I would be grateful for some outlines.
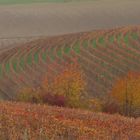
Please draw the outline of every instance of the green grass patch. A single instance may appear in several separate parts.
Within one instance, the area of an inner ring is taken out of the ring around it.
[[[131,36],[134,40],[137,40],[139,38],[137,34],[138,33],[132,33]]]
[[[97,47],[96,40],[93,40],[92,43],[92,45],[95,49]]]
[[[35,63],[39,63],[39,54],[40,50],[38,50],[34,55],[34,59]]]
[[[109,40],[112,44],[114,41],[114,36],[111,36],[109,39]]]
[[[44,62],[46,62],[47,56],[47,48],[42,54],[42,58]]]
[[[53,55],[54,49],[54,47],[51,47],[51,49],[49,53],[49,56],[52,61],[56,60],[55,59],[55,56]]]
[[[124,41],[127,45],[129,42],[129,34],[127,33],[124,37]]]
[[[30,53],[27,57],[27,64],[31,65],[32,63],[32,53]]]
[[[102,37],[101,36],[98,40],[100,44],[103,44],[104,42],[104,38]]]
[[[58,57],[62,58],[62,51],[61,46],[57,52]]]
[[[122,35],[121,34],[120,32],[117,37],[117,41],[120,45]]]
[[[84,48],[87,48],[88,46],[88,40],[84,40],[82,44]]]
[[[64,48],[64,53],[68,55],[70,53],[71,49],[72,48],[66,45]]]
[[[12,62],[13,68],[16,73],[17,71],[17,60],[15,58]]]
[[[8,74],[10,71],[10,63],[8,61],[5,65],[5,70]]]
[[[20,59],[20,63],[19,64],[22,69],[24,69],[25,65],[24,61],[24,57],[21,57]]]
[[[80,52],[80,43],[78,42],[76,42],[73,47],[73,49],[78,55]]]

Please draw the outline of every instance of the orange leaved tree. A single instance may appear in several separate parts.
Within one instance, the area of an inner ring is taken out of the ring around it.
[[[130,116],[134,116],[136,111],[140,109],[140,75],[139,73],[129,72],[126,76],[118,80],[115,84],[111,92],[111,96],[116,100],[120,107],[121,111],[124,115]]]
[[[72,107],[79,107],[80,103],[80,99],[82,95],[85,91],[85,87],[86,85],[84,77],[84,74],[81,69],[79,65],[75,60],[72,64],[67,64],[59,74],[55,76],[50,84],[49,85],[46,77],[43,83],[46,84],[42,87],[50,92],[56,95],[60,95],[64,96],[67,100],[67,106]],[[47,86],[46,88],[44,87]]]

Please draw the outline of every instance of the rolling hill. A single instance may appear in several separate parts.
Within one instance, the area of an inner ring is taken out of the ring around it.
[[[20,139],[50,140],[48,139],[59,140],[94,140],[98,139],[105,140],[129,140],[131,139],[136,140],[140,140],[140,119],[129,118],[118,115],[112,115],[101,113],[94,113],[89,111],[85,111],[77,109],[70,109],[66,108],[54,107],[46,105],[39,105],[23,103],[7,102],[0,102],[0,122],[1,126],[0,137],[2,140],[9,139],[13,139],[17,140]]]
[[[124,75],[129,71],[140,71],[140,26],[133,26],[131,27],[125,27],[107,30],[100,30],[88,32],[73,34],[51,37],[41,38],[31,42],[23,44],[7,50],[0,53],[0,99],[14,99],[15,95],[19,89],[25,86],[39,86],[41,80],[46,73],[50,78],[62,70],[64,65],[71,62],[75,59],[77,59],[85,73],[88,87],[87,86],[87,91],[91,96],[95,96],[100,97],[108,93],[112,87],[114,82],[120,77]]]

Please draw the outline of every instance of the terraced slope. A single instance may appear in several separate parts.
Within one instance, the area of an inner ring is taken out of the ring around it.
[[[86,79],[88,84],[87,90],[90,95],[101,96],[108,93],[112,87],[113,83],[120,77],[129,71],[140,71],[140,26],[134,27],[127,27],[108,30],[98,30],[98,31],[82,33],[66,35],[39,39],[15,48],[10,49],[0,54],[0,97],[3,99],[12,99],[19,88],[27,85],[36,86],[40,84],[40,81],[47,72],[49,78],[56,74],[62,69],[65,64],[69,63],[76,58],[82,67],[86,75]]]

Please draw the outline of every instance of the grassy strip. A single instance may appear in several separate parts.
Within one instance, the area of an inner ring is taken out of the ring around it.
[[[62,58],[62,49],[61,46],[57,52],[58,57]]]
[[[27,62],[30,66],[32,63],[32,53],[30,53],[27,58]]]
[[[114,41],[114,36],[111,36],[109,39],[109,40],[112,44]]]
[[[21,63],[19,63],[21,68],[24,69],[25,65],[23,56],[22,58],[21,56],[20,62]]]
[[[55,56],[53,55],[54,47],[51,47],[49,54],[50,59],[53,61],[55,60]]]
[[[10,63],[8,61],[5,65],[5,70],[8,74],[10,71]]]
[[[42,58],[44,62],[46,62],[47,56],[47,48],[42,54]]]
[[[102,37],[101,36],[98,40],[100,44],[103,44],[104,42],[104,38]]]
[[[35,63],[39,63],[39,54],[40,50],[38,50],[34,55],[34,59]]]
[[[68,55],[70,53],[71,49],[70,47],[66,45],[64,48],[64,53]]]
[[[17,60],[15,58],[12,62],[13,68],[15,72],[19,71],[17,69]]]
[[[83,43],[82,43],[84,48],[87,48],[88,46],[88,40],[84,40]]]
[[[80,43],[78,42],[76,42],[73,48],[73,49],[78,55],[80,52]]]
[[[96,48],[97,47],[96,40],[93,40],[92,43],[94,48]]]

